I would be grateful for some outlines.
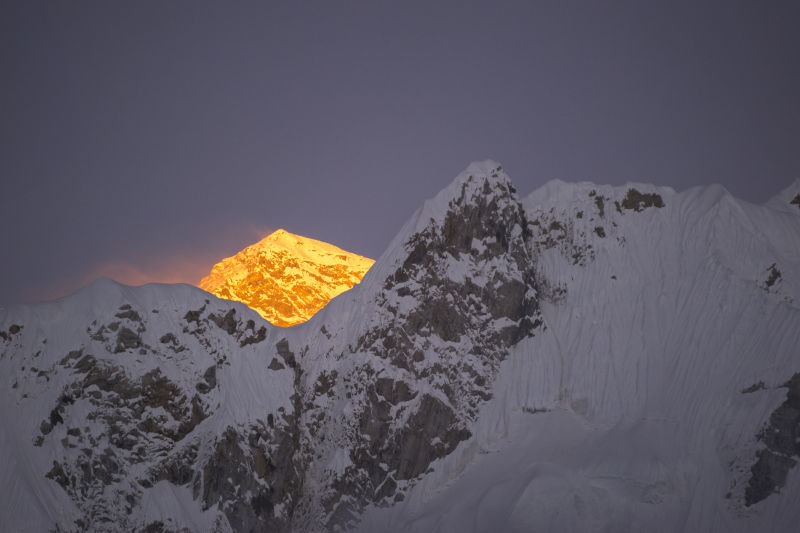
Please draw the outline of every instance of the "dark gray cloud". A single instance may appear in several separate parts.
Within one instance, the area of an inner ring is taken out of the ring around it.
[[[231,254],[278,226],[376,258],[406,218],[472,160],[490,157],[502,162],[523,195],[552,178],[616,183],[638,179],[683,189],[695,184],[722,183],[737,196],[761,203],[800,175],[800,51],[797,2],[395,2],[216,2],[16,2],[0,4],[0,103],[0,249],[2,253],[0,304],[57,296],[104,272],[133,281],[152,279],[195,281],[219,257]]]

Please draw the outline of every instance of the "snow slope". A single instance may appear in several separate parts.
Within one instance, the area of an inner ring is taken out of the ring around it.
[[[697,188],[681,193],[636,183],[619,188],[550,182],[523,201],[536,236],[530,241],[540,273],[551,291],[541,307],[547,331],[519,343],[505,361],[494,387],[495,396],[483,407],[471,439],[445,459],[397,507],[370,511],[361,526],[363,531],[794,531],[799,520],[800,475],[791,467],[784,486],[745,497],[759,453],[764,448],[772,413],[788,399],[785,385],[800,368],[800,210],[788,203],[800,190],[799,181],[763,207],[733,199],[722,187]],[[621,206],[629,188],[661,195],[664,206],[632,210]],[[792,437],[800,437],[795,411]],[[781,273],[776,282],[768,284],[774,269]],[[796,445],[789,461],[793,465],[800,451]]]
[[[226,530],[214,505],[202,505],[189,489],[167,482],[183,462],[188,467],[213,450],[207,449],[215,437],[236,423],[246,423],[254,413],[261,417],[291,407],[292,371],[271,371],[261,364],[257,348],[270,327],[252,310],[241,304],[220,301],[191,286],[154,284],[133,288],[102,278],[74,294],[56,301],[0,310],[0,375],[3,381],[0,415],[2,422],[0,485],[7,496],[0,508],[0,523],[6,531],[47,531],[57,524],[64,530],[111,530],[142,528],[156,521],[171,527],[182,526],[195,530]],[[223,321],[220,328],[201,327],[203,315],[225,316],[252,320],[254,327],[247,330],[229,328]],[[186,321],[188,310],[201,310],[195,322]],[[131,514],[132,505],[138,507],[139,512]],[[247,338],[257,341],[242,345]]]

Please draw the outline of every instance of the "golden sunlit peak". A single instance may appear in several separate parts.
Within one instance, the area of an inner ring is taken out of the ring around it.
[[[360,281],[375,261],[349,252],[328,243],[294,234],[282,229],[278,229],[258,242],[215,265],[209,275],[200,282],[199,287],[221,298],[239,301],[259,312],[266,319],[277,326],[289,326],[306,321],[329,302],[334,297],[347,290]]]
[[[276,240],[284,239],[290,237],[296,237],[300,238],[300,235],[295,235],[281,228],[268,235],[262,239]]]

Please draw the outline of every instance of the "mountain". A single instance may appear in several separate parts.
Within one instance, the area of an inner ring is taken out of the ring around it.
[[[543,330],[516,343],[498,371],[491,399],[482,405],[469,441],[445,458],[393,508],[369,510],[360,528],[367,531],[794,531],[799,518],[800,474],[795,467],[800,456],[800,209],[792,201],[800,191],[800,180],[761,207],[740,201],[718,186],[691,189],[684,192],[642,184],[613,187],[553,181],[522,200],[531,233],[528,243],[536,262]]]
[[[0,483],[6,496],[0,508],[0,522],[5,530],[314,531],[356,528],[364,531],[697,530],[720,531],[793,531],[798,519],[800,436],[800,208],[791,202],[800,191],[799,181],[761,207],[743,202],[716,186],[681,192],[639,183],[618,187],[550,182],[522,200],[497,162],[474,163],[411,217],[359,285],[335,298],[309,321],[289,329],[273,327],[251,309],[184,285],[123,286],[103,279],[60,301],[0,309],[0,375],[4,383],[0,415]]]
[[[360,281],[372,265],[374,260],[351,253],[324,242],[293,234],[279,229],[263,239],[215,265],[209,275],[200,282],[199,287],[223,299],[243,302],[273,324],[279,326],[290,326],[306,321],[337,295],[351,288]]]

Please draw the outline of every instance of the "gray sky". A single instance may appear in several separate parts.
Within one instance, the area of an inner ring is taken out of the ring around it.
[[[131,283],[153,280],[197,282],[215,262],[280,227],[376,258],[410,214],[473,160],[491,158],[501,161],[522,196],[552,178],[619,184],[632,179],[683,188],[717,181],[739,197],[761,203],[800,176],[800,13],[799,2],[650,2],[646,1],[444,2],[39,2],[25,0],[0,2],[0,251],[0,305],[62,296],[102,274]]]

